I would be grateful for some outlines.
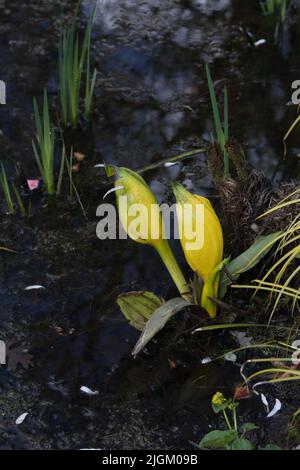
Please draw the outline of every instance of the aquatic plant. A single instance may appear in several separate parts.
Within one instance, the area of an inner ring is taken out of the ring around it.
[[[201,449],[228,450],[254,450],[255,448],[251,441],[246,437],[247,433],[259,429],[259,427],[253,423],[247,422],[239,426],[237,416],[237,410],[239,403],[234,399],[228,399],[220,392],[216,392],[213,396],[211,402],[213,411],[217,414],[222,413],[224,417],[227,428],[227,430],[216,430],[208,432],[201,440],[198,446]],[[269,443],[266,447],[262,448],[260,446],[260,450],[282,450],[277,446]],[[229,417],[231,414],[231,420]]]
[[[164,227],[161,212],[155,197],[151,190],[142,177],[128,168],[115,168],[115,187],[119,216],[124,229],[131,239],[137,242],[150,245],[154,247],[161,257],[169,273],[183,298],[191,299],[189,287],[176,261],[168,242],[164,236]],[[134,204],[138,204],[145,209],[139,222],[135,229],[132,228],[132,223],[136,218],[131,213],[131,208]],[[124,201],[124,196],[126,199],[126,204]],[[139,225],[140,231],[137,229]]]
[[[61,113],[62,123],[65,128],[70,123],[74,129],[77,127],[79,118],[79,104],[84,70],[86,70],[85,85],[85,95],[84,99],[85,107],[84,115],[86,119],[90,118],[92,107],[92,100],[97,73],[95,69],[91,78],[90,61],[90,50],[93,15],[91,17],[85,31],[82,42],[80,44],[79,35],[76,28],[77,18],[77,12],[70,23],[61,33],[59,48],[59,73],[60,93]]]
[[[222,260],[223,258],[223,236],[221,224],[209,200],[201,196],[189,192],[179,183],[173,183],[173,189],[177,203],[177,214],[179,227],[181,232],[180,240],[187,261],[191,268],[201,278],[204,283],[201,298],[201,305],[209,314],[213,319],[216,315],[216,305],[210,298],[218,299],[220,273],[223,266]],[[198,249],[191,248],[191,240],[186,238],[186,234],[196,233],[197,229],[199,231],[203,230],[203,240],[202,247]],[[201,206],[203,207],[203,227],[196,228],[196,209]],[[184,206],[188,204],[192,211],[189,217],[185,217]]]
[[[115,176],[115,187],[107,192],[116,192],[120,220],[125,231],[132,239],[140,243],[151,245],[158,251],[177,287],[182,296],[165,301],[151,292],[144,291],[121,294],[117,300],[122,312],[131,325],[142,333],[133,351],[134,355],[138,354],[145,346],[165,325],[170,318],[178,312],[187,307],[201,305],[213,319],[216,315],[216,306],[221,298],[226,294],[227,288],[233,282],[243,273],[253,268],[269,251],[280,238],[281,232],[259,237],[247,250],[232,260],[226,259],[222,260],[223,254],[223,237],[220,223],[209,201],[203,197],[189,193],[178,183],[173,186],[178,201],[177,206],[188,204],[189,212],[187,220],[188,230],[184,228],[183,220],[179,214],[179,233],[184,251],[188,262],[195,273],[194,280],[191,284],[193,291],[193,296],[181,272],[165,237],[165,230],[160,209],[152,192],[141,176],[127,168],[116,168],[105,164],[106,176]],[[204,208],[204,227],[200,220],[194,219],[194,215],[197,211],[197,206]],[[203,237],[207,239],[203,246],[197,244]],[[192,248],[188,246],[188,241],[194,244],[195,252],[191,252]],[[192,234],[196,239],[184,237],[187,233]]]
[[[87,28],[88,29],[87,33],[88,41],[87,51],[86,66],[85,92],[84,101],[84,117],[88,122],[91,117],[93,106],[93,98],[96,81],[97,75],[97,70],[95,67],[92,74],[91,73],[90,54],[91,56],[91,37],[92,21],[90,21]]]
[[[55,140],[54,129],[50,119],[49,106],[46,88],[44,91],[43,108],[40,116],[40,114],[36,99],[33,100],[35,124],[36,130],[36,139],[32,141],[33,149],[37,165],[39,170],[47,192],[49,194],[54,194],[55,190],[54,183],[54,148]]]
[[[286,16],[287,0],[263,0],[262,4],[263,13],[266,15],[273,15],[279,12],[281,20],[282,21],[284,21]]]
[[[0,184],[4,197],[8,211],[8,214],[13,215],[16,213],[13,197],[11,190],[10,185],[4,166],[1,161],[0,180]],[[21,215],[25,217],[27,214],[27,210],[26,210],[19,192],[17,188],[13,182],[11,185],[14,195],[20,211]]]
[[[287,141],[292,132],[295,130],[298,125],[300,121],[300,116],[299,112],[300,110],[300,106],[298,106],[297,109],[297,116],[292,123],[289,128],[286,132],[283,138],[284,152],[285,157],[287,153]]]
[[[298,212],[280,237],[280,242],[275,254],[277,258],[262,279],[254,281],[256,285],[240,286],[232,286],[234,287],[255,289],[256,293],[259,290],[271,292],[269,305],[272,307],[270,318],[271,319],[275,311],[280,304],[281,299],[286,298],[292,300],[292,312],[300,299],[300,285],[297,281],[297,275],[299,280],[300,265],[296,265],[300,255],[300,215]],[[283,209],[284,210],[296,204],[300,206],[300,189],[298,188],[275,206],[260,216],[260,218],[269,216]],[[274,274],[274,280],[270,283],[269,278]]]
[[[8,212],[8,214],[12,215],[15,214],[15,210],[11,192],[8,180],[4,166],[2,162],[1,162],[0,183],[6,204]]]
[[[228,106],[228,96],[227,87],[224,87],[224,100],[223,119],[221,116],[214,87],[213,82],[210,71],[208,66],[206,64],[206,72],[209,91],[215,126],[215,130],[217,138],[218,145],[219,145],[223,154],[223,163],[224,167],[223,172],[223,178],[226,179],[229,177],[229,159],[228,152],[226,148],[226,144],[228,140],[229,136],[229,129]]]

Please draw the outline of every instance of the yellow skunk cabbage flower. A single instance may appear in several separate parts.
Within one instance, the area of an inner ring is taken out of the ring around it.
[[[177,215],[180,234],[180,240],[187,261],[191,268],[201,277],[204,282],[201,299],[201,305],[209,314],[213,319],[216,315],[216,305],[208,297],[218,298],[218,294],[220,271],[222,267],[223,249],[223,237],[222,228],[218,218],[209,200],[199,195],[193,194],[188,191],[179,183],[173,183],[173,189],[176,199]],[[194,240],[190,238],[194,233]]]
[[[177,287],[182,297],[191,302],[191,297],[190,290],[167,241],[164,237],[164,226],[160,209],[156,199],[150,188],[140,175],[127,168],[122,167],[115,170],[116,175],[115,188],[119,215],[123,228],[130,238],[140,243],[151,245],[157,250]]]

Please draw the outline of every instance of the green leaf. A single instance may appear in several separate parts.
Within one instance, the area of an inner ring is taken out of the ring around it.
[[[219,405],[216,405],[212,404],[212,408],[214,412],[214,413],[218,414],[220,412],[226,409],[227,409],[229,403],[227,399],[225,402]]]
[[[282,448],[274,444],[267,444],[264,448],[260,448],[260,450],[267,450],[265,451],[274,450],[282,450]]]
[[[228,449],[233,450],[254,450],[254,447],[252,443],[247,439],[240,437],[239,437],[233,441],[229,446]]]
[[[237,439],[238,435],[236,431],[232,430],[223,431],[219,430],[215,430],[210,432],[203,437],[199,444],[199,449],[224,449],[231,444]]]
[[[122,294],[118,296],[117,302],[123,314],[132,326],[142,332],[145,327],[147,322],[156,309],[162,305],[162,300],[153,293],[151,292],[143,291],[141,292],[131,292]]]
[[[175,314],[179,312],[184,308],[193,305],[180,297],[181,298],[174,298],[168,301],[159,307],[151,316],[146,325],[144,330],[137,343],[132,353],[135,357],[146,345],[165,325],[171,317]]]
[[[244,423],[241,427],[243,433],[245,433],[249,432],[253,430],[259,429],[259,427],[253,423]]]
[[[219,298],[223,298],[226,293],[228,287],[233,281],[237,280],[240,275],[241,274],[251,269],[270,251],[273,246],[282,236],[284,232],[276,232],[265,236],[261,236],[257,238],[253,244],[244,252],[226,265],[226,268],[221,274]]]
[[[116,169],[113,165],[106,164],[104,161],[104,169],[107,177],[111,177],[115,175]]]

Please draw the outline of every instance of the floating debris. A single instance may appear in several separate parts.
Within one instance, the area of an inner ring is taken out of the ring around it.
[[[21,425],[24,421],[29,413],[27,412],[26,412],[22,414],[16,419],[15,424],[17,425]]]
[[[266,408],[267,412],[268,414],[270,410],[269,409],[269,405],[268,401],[266,397],[262,392],[260,395],[262,403],[263,403]]]
[[[36,290],[43,289],[47,289],[44,286],[40,285],[32,285],[25,287],[24,291],[25,290],[26,291]]]
[[[80,152],[74,152],[74,159],[78,162],[82,162],[85,158],[85,154],[84,154]]]
[[[80,389],[81,392],[90,396],[94,396],[99,394],[99,391],[95,390],[94,391],[89,388],[86,386],[81,386]]]
[[[254,41],[254,46],[257,47],[266,43],[267,42],[266,39],[261,39],[257,40],[255,43]]]
[[[207,364],[212,362],[212,359],[210,357],[206,357],[201,360],[201,364]]]
[[[164,162],[164,167],[167,167],[165,168],[171,167],[175,165],[177,165],[181,162],[166,162],[165,164]]]
[[[270,418],[274,416],[281,410],[282,406],[282,404],[280,400],[276,398],[275,404],[272,410],[268,413],[267,418]]]
[[[229,352],[224,355],[224,359],[230,362],[236,363],[235,362],[237,361],[237,357],[236,354],[232,353],[233,352]]]
[[[27,179],[27,183],[28,187],[30,190],[30,191],[34,191],[36,188],[37,190],[40,184],[40,180],[38,179]]]

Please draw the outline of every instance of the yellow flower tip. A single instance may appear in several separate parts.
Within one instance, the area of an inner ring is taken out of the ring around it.
[[[141,243],[155,245],[161,242],[163,230],[163,225],[162,218],[157,201],[153,193],[147,184],[140,175],[129,169],[124,167],[119,167],[115,169],[115,184],[117,203],[121,222],[124,229],[129,236],[134,240]]]
[[[198,276],[204,281],[204,285],[201,300],[201,305],[209,314],[213,319],[216,315],[216,304],[209,299],[212,298],[218,298],[220,264],[223,257],[223,236],[221,224],[209,200],[202,196],[191,193],[177,182],[173,184],[173,189],[177,205],[177,214],[181,244],[187,261],[193,271],[197,272]]]
[[[180,293],[183,297],[189,299],[189,288],[172,252],[167,240],[164,237],[164,228],[161,211],[153,193],[141,176],[128,168],[121,167],[116,169],[115,175],[116,175],[115,185],[118,209],[121,222],[124,229],[131,239],[137,242],[151,245],[157,250],[170,274]],[[142,212],[138,215],[130,210],[134,208]],[[123,202],[122,196],[127,196]]]
[[[216,392],[213,396],[211,401],[212,405],[219,406],[223,404],[226,400],[226,399],[222,393],[220,392]]]

